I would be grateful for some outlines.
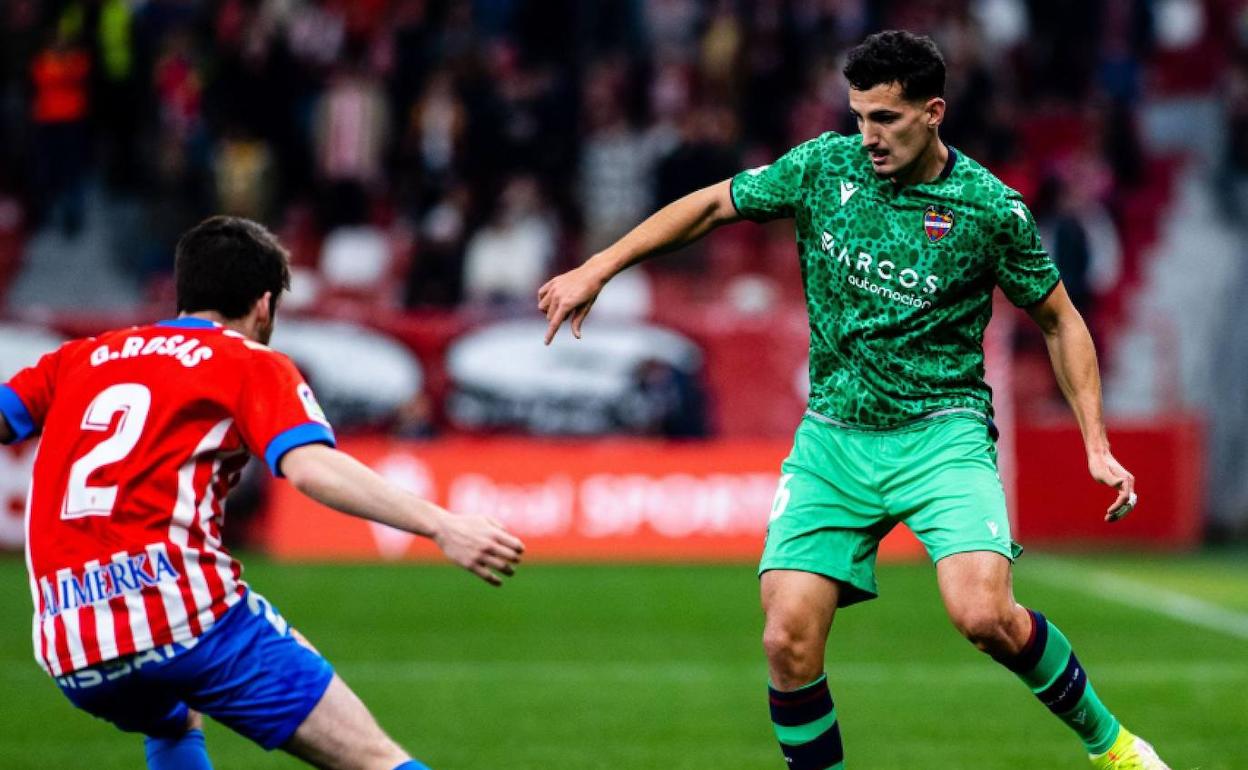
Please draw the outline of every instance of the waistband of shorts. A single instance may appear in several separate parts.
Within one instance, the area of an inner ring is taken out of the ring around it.
[[[986,425],[993,424],[988,415],[979,410],[968,407],[951,407],[930,412],[893,425],[883,426],[858,425],[827,416],[808,408],[805,412],[805,416],[824,424],[841,429],[869,433],[881,433],[902,432],[925,428],[934,421],[954,417],[970,417]]]

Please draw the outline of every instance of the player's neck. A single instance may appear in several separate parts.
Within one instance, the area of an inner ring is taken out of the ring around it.
[[[949,148],[937,137],[911,166],[905,174],[893,178],[893,182],[897,188],[934,181],[940,177],[948,163],[949,155]]]
[[[233,330],[252,339],[252,329],[248,323],[247,318],[239,319],[227,319],[219,313],[212,311],[199,311],[199,312],[179,314],[179,318],[196,318],[212,322],[218,324],[227,329]]]

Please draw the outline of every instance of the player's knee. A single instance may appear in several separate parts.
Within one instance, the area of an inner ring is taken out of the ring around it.
[[[993,653],[1008,651],[1012,644],[1012,620],[1011,613],[995,608],[968,608],[951,614],[954,625],[964,637],[982,651]]]
[[[363,770],[390,770],[409,760],[410,756],[396,743],[386,735],[382,734],[369,739],[366,743],[358,747],[356,757],[359,761],[358,766]]]
[[[799,685],[811,680],[821,672],[823,653],[813,633],[809,633],[799,625],[780,622],[768,622],[764,630],[763,639],[763,646],[773,671],[781,675],[786,679],[797,681]],[[786,683],[776,682],[779,686]]]

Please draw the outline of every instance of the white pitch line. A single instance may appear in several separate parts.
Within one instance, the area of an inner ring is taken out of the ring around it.
[[[1240,640],[1248,640],[1248,614],[1226,608],[1187,594],[1101,570],[1089,569],[1062,560],[1046,559],[1044,569],[1028,572],[1027,574],[1051,585],[1072,590],[1174,619],[1194,626],[1227,634]]]

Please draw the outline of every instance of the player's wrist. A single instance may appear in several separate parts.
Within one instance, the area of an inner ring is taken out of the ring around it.
[[[1087,456],[1089,460],[1101,459],[1111,455],[1108,441],[1102,438],[1098,440],[1086,442],[1085,446]]]
[[[608,251],[602,251],[594,255],[582,265],[583,274],[596,290],[601,290],[620,268],[616,264],[625,264],[624,260],[618,258]]]

